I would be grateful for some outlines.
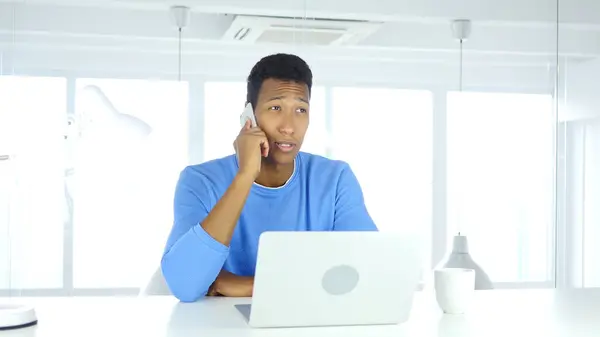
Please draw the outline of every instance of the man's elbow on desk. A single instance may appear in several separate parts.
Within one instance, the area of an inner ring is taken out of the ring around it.
[[[208,291],[208,287],[199,287],[196,285],[192,284],[190,279],[181,278],[173,277],[169,277],[165,274],[165,280],[167,285],[173,296],[182,302],[188,303],[197,301],[206,296]]]
[[[194,302],[206,296],[210,283],[202,280],[198,277],[182,272],[182,268],[176,268],[172,265],[173,261],[168,261],[168,258],[164,257],[162,261],[161,266],[163,276],[170,291],[177,299],[183,302]]]
[[[187,293],[183,292],[178,294],[174,292],[174,296],[180,301],[184,303],[192,303],[197,301],[205,297],[206,296],[206,292],[200,293],[201,294]]]

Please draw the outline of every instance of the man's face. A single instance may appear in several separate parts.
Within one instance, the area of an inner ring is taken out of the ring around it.
[[[267,79],[262,84],[255,109],[255,114],[258,125],[265,133],[269,142],[269,159],[276,164],[287,164],[292,163],[301,146],[309,124],[309,94],[307,85],[290,81],[284,81],[273,79]]]

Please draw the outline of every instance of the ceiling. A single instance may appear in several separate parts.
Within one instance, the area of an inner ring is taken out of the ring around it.
[[[164,10],[173,5],[185,5],[198,12],[213,13],[266,14],[270,15],[303,16],[303,15],[336,18],[356,18],[389,21],[409,19],[441,19],[445,20],[458,17],[467,17],[473,20],[483,21],[530,22],[556,22],[557,0],[456,0],[452,1],[442,0],[377,0],[373,1],[347,0],[342,7],[336,0],[184,0],[175,1],[155,0],[11,0],[0,0],[0,2],[38,4],[140,9],[145,10]],[[600,24],[600,18],[594,10],[600,6],[596,0],[561,0],[560,4],[561,20],[565,22],[588,24]]]
[[[600,56],[600,0],[563,0],[558,8],[556,0],[382,0],[347,0],[343,2],[332,0],[204,0],[200,1],[122,0],[30,0],[12,1],[0,0],[0,50],[25,53],[44,53],[57,56],[67,52],[80,58],[93,52],[95,57],[115,57],[136,59],[143,55],[153,55],[158,58],[178,53],[177,32],[171,20],[168,9],[172,5],[188,5],[192,10],[190,25],[183,32],[183,53],[189,57],[245,57],[254,59],[268,52],[285,49],[298,51],[309,57],[338,62],[350,62],[355,60],[401,64],[421,64],[425,67],[435,64],[457,65],[458,42],[452,38],[450,22],[458,18],[470,19],[473,23],[473,33],[465,43],[465,63],[475,66],[479,65],[520,68],[546,68],[555,64],[557,47],[561,55],[574,60],[588,60]],[[349,46],[305,46],[301,35],[284,46],[267,44],[242,44],[220,39],[230,26],[236,14],[286,16],[299,18],[316,18],[366,20],[383,23],[380,29],[357,44]],[[557,7],[560,20],[559,39],[557,44]],[[30,55],[21,54],[24,63]]]

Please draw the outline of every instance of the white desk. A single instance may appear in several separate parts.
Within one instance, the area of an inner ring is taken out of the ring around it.
[[[421,292],[417,294],[409,323],[396,326],[277,329],[250,329],[233,305],[240,303],[249,303],[251,299],[209,298],[193,304],[178,303],[173,297],[126,298],[30,298],[25,300],[36,305],[39,321],[37,326],[20,330],[0,331],[0,337],[23,337],[94,336],[177,337],[190,336],[213,337],[242,337],[246,336],[261,337],[305,337],[337,336],[344,337],[360,336],[365,337],[493,337],[497,336],[518,337],[522,336],[533,337],[600,337],[600,289],[554,290],[508,290],[478,291],[472,309],[464,316],[442,315],[430,292]]]

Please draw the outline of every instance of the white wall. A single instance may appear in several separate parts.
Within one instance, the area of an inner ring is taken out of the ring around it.
[[[131,53],[127,55],[102,51],[95,52],[77,51],[72,52],[21,50],[11,54],[5,52],[3,74],[54,75],[71,74],[86,77],[118,77],[176,79],[177,57],[173,55],[166,55],[146,53]],[[324,60],[314,56],[304,57],[312,68],[316,84],[369,85],[401,86],[411,88],[427,87],[431,86],[458,89],[459,73],[458,64],[415,63],[350,60],[342,61]],[[488,88],[486,90],[552,93],[552,74],[547,67],[516,68],[507,66],[472,66],[464,67],[464,90]],[[183,80],[199,76],[217,79],[227,79],[244,80],[254,63],[264,56],[275,51],[274,49],[248,55],[237,55],[238,50],[232,50],[230,55],[206,56],[194,56],[186,55],[183,59]],[[277,48],[277,52],[294,52],[301,56],[305,54],[301,51],[296,51],[292,48]]]
[[[567,62],[564,68],[561,72],[562,86],[559,95],[561,103],[561,109],[559,112],[560,119],[565,121],[582,120],[600,118],[600,90],[598,86],[598,79],[600,79],[600,59],[594,59],[592,60],[577,62]]]

